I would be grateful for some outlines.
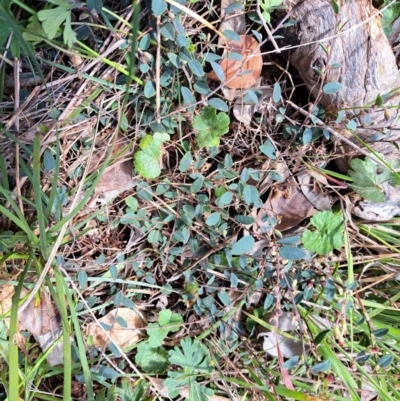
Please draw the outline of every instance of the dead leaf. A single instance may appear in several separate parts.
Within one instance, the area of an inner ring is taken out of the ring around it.
[[[258,112],[262,112],[268,109],[268,105],[271,105],[270,99],[272,96],[273,89],[269,87],[265,87],[260,89],[262,93],[258,100],[257,104],[243,104],[243,96],[239,96],[235,101],[233,109],[233,113],[236,119],[240,122],[247,126],[250,126],[254,113]],[[274,111],[272,108],[268,114],[272,116]]]
[[[290,177],[282,184],[277,185],[272,188],[269,198],[258,212],[254,225],[254,233],[261,234],[265,232],[265,228],[269,226],[269,223],[265,221],[265,216],[274,217],[278,219],[278,224],[275,228],[281,231],[285,231],[297,226],[300,222],[318,212],[317,211],[302,193],[293,177]]]
[[[93,338],[93,346],[98,347],[102,347],[110,342],[106,333],[108,333],[114,343],[121,348],[126,348],[140,341],[144,333],[142,329],[146,326],[147,323],[141,313],[134,309],[126,308],[119,308],[113,310],[108,313],[97,322],[93,322],[88,325],[86,332],[87,335],[91,335]],[[116,320],[121,317],[126,323],[126,327],[121,326]],[[104,331],[109,326],[111,329]],[[105,324],[102,328],[101,324]]]
[[[237,53],[241,55],[243,59],[240,61],[233,60],[226,57],[219,63],[225,75],[226,85],[228,88],[235,89],[246,89],[252,87],[258,80],[261,74],[263,62],[258,42],[251,35],[240,35],[241,41],[228,41],[226,55],[230,53]],[[209,79],[219,81],[217,74],[213,71],[207,75]]]
[[[305,170],[296,175],[299,183],[300,183],[300,187],[304,195],[313,206],[317,209],[321,211],[327,210],[331,210],[332,206],[332,200],[330,196],[323,191],[323,184],[324,186],[328,185],[327,179],[322,175],[315,171],[310,172]]]

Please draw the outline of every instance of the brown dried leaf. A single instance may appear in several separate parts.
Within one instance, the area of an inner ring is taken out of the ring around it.
[[[102,347],[110,342],[106,333],[109,334],[113,342],[121,348],[128,347],[138,342],[143,336],[143,329],[146,325],[146,322],[141,313],[133,309],[127,308],[119,308],[111,311],[99,320],[97,321],[111,327],[111,330],[105,331],[97,322],[89,323],[85,334],[93,336],[93,346],[98,347]],[[126,321],[127,327],[123,327],[115,321],[119,317]]]
[[[251,35],[240,35],[241,41],[239,42],[231,40],[227,44],[227,53],[240,53],[244,59],[240,61],[233,60],[226,57],[219,64],[224,72],[226,81],[227,81],[226,86],[233,89],[244,89],[252,87],[258,80],[261,74],[263,62],[258,42]],[[218,75],[213,71],[207,75],[209,79],[219,81]]]
[[[299,189],[295,179],[291,177],[283,184],[274,186],[268,199],[258,213],[254,225],[254,232],[260,234],[264,231],[260,229],[268,224],[263,221],[265,215],[277,218],[279,223],[276,227],[277,230],[284,231],[295,227],[306,218],[311,216],[317,212]]]

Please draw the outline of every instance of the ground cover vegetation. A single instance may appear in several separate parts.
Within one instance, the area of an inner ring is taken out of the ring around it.
[[[384,205],[387,187],[399,187],[399,163],[372,150],[351,160],[348,171],[339,170],[334,161],[342,156],[330,127],[345,127],[356,134],[356,123],[343,109],[330,113],[310,97],[298,75],[277,48],[277,26],[296,24],[288,14],[282,23],[273,17],[286,12],[281,0],[215,1],[156,0],[138,1],[0,1],[0,267],[0,400],[126,400],[187,399],[193,401],[253,400],[400,400],[399,218],[391,216],[382,222],[353,216],[350,205],[361,200]],[[399,5],[388,1],[381,4],[385,34],[390,35]],[[335,94],[343,88],[340,82],[329,82],[321,87],[321,94]],[[329,5],[337,13],[344,2],[330,1]],[[381,95],[375,103],[382,106]]]

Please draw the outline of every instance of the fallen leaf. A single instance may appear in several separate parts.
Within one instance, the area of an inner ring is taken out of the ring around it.
[[[252,87],[258,80],[261,74],[263,62],[258,42],[251,35],[240,35],[241,41],[228,41],[226,56],[227,56],[231,53],[237,53],[241,55],[243,59],[239,61],[225,57],[219,64],[225,74],[226,86],[232,89],[246,89]],[[213,71],[207,75],[209,79],[219,81],[217,74]]]
[[[87,335],[91,335],[93,338],[93,346],[98,347],[102,347],[110,342],[106,333],[108,333],[114,343],[121,348],[126,348],[140,341],[143,336],[144,332],[142,329],[146,326],[146,322],[142,314],[134,309],[126,308],[120,308],[112,310],[96,322],[93,322],[88,325],[86,332]],[[118,317],[120,322],[125,321],[126,323],[126,327],[121,326],[117,321]],[[111,329],[107,330],[108,326]]]
[[[322,211],[327,210],[331,210],[332,206],[332,199],[327,193],[323,191],[323,186],[328,185],[327,179],[322,175],[315,171],[311,172],[305,170],[296,175],[299,183],[300,183],[300,187],[303,194],[314,207],[318,210]]]
[[[272,191],[271,191],[268,199],[260,209],[258,213],[253,227],[255,233],[260,234],[265,233],[265,230],[269,225],[268,221],[266,221],[265,216],[277,218],[278,224],[275,228],[280,231],[285,231],[297,226],[302,221],[306,218],[314,215],[317,211],[302,193],[293,177],[289,177],[285,182],[285,183],[274,186]]]

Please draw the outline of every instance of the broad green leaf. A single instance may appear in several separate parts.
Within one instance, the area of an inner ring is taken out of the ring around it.
[[[180,328],[183,323],[183,319],[181,315],[172,311],[168,309],[165,309],[159,312],[158,323],[162,326],[168,326],[164,328],[169,332],[177,332]]]
[[[134,158],[134,162],[135,168],[142,177],[146,178],[151,179],[155,178],[159,176],[161,172],[160,166],[160,162],[162,142],[163,135],[169,135],[167,134],[154,134],[154,136],[147,135],[141,139],[139,146],[141,150],[136,152]]]
[[[235,243],[232,249],[232,255],[242,255],[247,253],[251,251],[255,242],[254,238],[252,236],[248,235],[246,236],[245,236]]]
[[[139,344],[138,349],[137,347],[138,352],[135,357],[135,361],[141,368],[144,372],[149,373],[156,373],[160,374],[165,372],[169,365],[168,358],[168,354],[166,350],[162,347],[155,348],[150,346],[147,341],[143,343]]]
[[[215,109],[211,107],[205,107],[200,114],[194,118],[193,123],[193,128],[199,131],[197,141],[199,149],[206,146],[210,147],[219,146],[221,136],[229,131],[229,124],[230,120],[228,115],[224,113],[219,113],[217,114]]]
[[[369,158],[364,159],[366,160],[356,159],[351,160],[349,174],[354,180],[350,187],[359,194],[366,200],[373,202],[384,202],[386,197],[381,186],[383,183],[387,182],[391,183],[397,180],[396,174],[392,173],[388,168],[384,168],[380,166],[374,161]],[[385,162],[394,169],[398,169],[399,165],[397,161],[391,160]],[[377,154],[381,159],[384,155]]]
[[[186,106],[192,105],[196,103],[196,100],[192,92],[189,88],[182,86],[181,89],[181,93],[183,97],[185,107]]]
[[[339,249],[343,246],[344,240],[344,227],[342,215],[337,215],[329,211],[324,211],[318,213],[311,218],[310,222],[316,229],[312,231],[308,229],[303,233],[302,240],[304,247],[311,252],[315,252],[320,255],[327,255],[334,249]]]

